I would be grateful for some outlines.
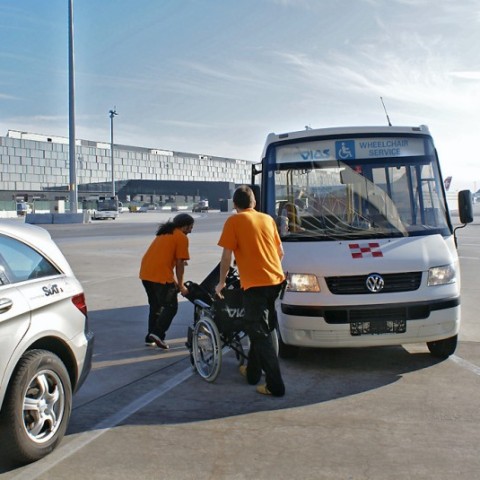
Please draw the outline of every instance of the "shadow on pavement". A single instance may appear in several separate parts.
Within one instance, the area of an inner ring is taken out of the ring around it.
[[[232,352],[223,357],[221,373],[214,383],[208,383],[195,373],[176,387],[130,417],[124,423],[130,425],[169,424],[201,421],[271,410],[286,409],[321,403],[383,387],[397,381],[406,373],[431,367],[440,361],[426,352],[412,354],[400,346],[354,349],[301,349],[298,357],[294,360],[280,360],[287,391],[285,397],[277,398],[260,396],[238,373],[238,363]],[[187,302],[180,302],[178,313],[167,336],[171,349],[164,351],[143,345],[146,321],[147,307],[143,306],[93,312],[92,316],[96,335],[96,349],[93,369],[86,383],[74,399],[74,408],[69,433],[76,433],[93,428],[102,420],[170,379],[179,372],[191,368],[188,352],[184,345],[187,327],[191,324],[193,313],[192,305]],[[107,333],[113,329],[116,336]]]

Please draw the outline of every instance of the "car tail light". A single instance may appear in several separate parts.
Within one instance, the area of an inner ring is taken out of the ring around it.
[[[72,302],[86,317],[87,315],[87,307],[84,293],[82,293],[76,295],[72,297]]]

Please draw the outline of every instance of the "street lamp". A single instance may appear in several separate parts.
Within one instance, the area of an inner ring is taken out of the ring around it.
[[[77,214],[78,204],[77,181],[75,157],[75,123],[74,76],[74,42],[73,19],[73,0],[69,0],[68,11],[68,21],[69,31],[68,40],[69,60],[69,189],[70,211]]]
[[[113,117],[119,114],[116,111],[116,107],[114,107],[114,109],[109,111],[110,120],[111,140],[111,165],[112,187],[112,197],[115,197],[116,192],[115,191],[115,186],[114,165],[114,154],[113,133]]]

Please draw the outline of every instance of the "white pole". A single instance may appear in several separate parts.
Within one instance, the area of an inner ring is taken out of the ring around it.
[[[75,144],[75,110],[74,106],[75,102],[74,85],[74,42],[73,19],[73,0],[69,0],[68,17],[69,15],[69,88],[69,187],[70,211],[77,214],[78,206],[78,200],[76,171]]]
[[[119,114],[116,111],[116,107],[114,107],[114,109],[109,111],[110,121],[111,143],[111,167],[112,189],[112,197],[115,197],[116,192],[115,191],[115,184],[114,163],[114,153],[113,132],[113,120],[114,116]]]

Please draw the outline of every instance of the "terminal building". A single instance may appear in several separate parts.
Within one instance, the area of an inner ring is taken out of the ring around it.
[[[112,177],[112,153],[111,144],[86,140],[77,140],[75,150],[77,186],[79,206],[84,199],[97,195],[104,196],[112,194],[114,180],[116,194],[120,201],[164,205],[172,204],[189,205],[201,199],[208,200],[211,208],[220,208],[222,201],[231,198],[236,185],[251,182],[251,161],[175,151],[113,144],[114,173]],[[6,136],[0,136],[0,201],[23,200],[27,202],[34,200],[69,200],[69,138],[52,136],[9,130]]]

